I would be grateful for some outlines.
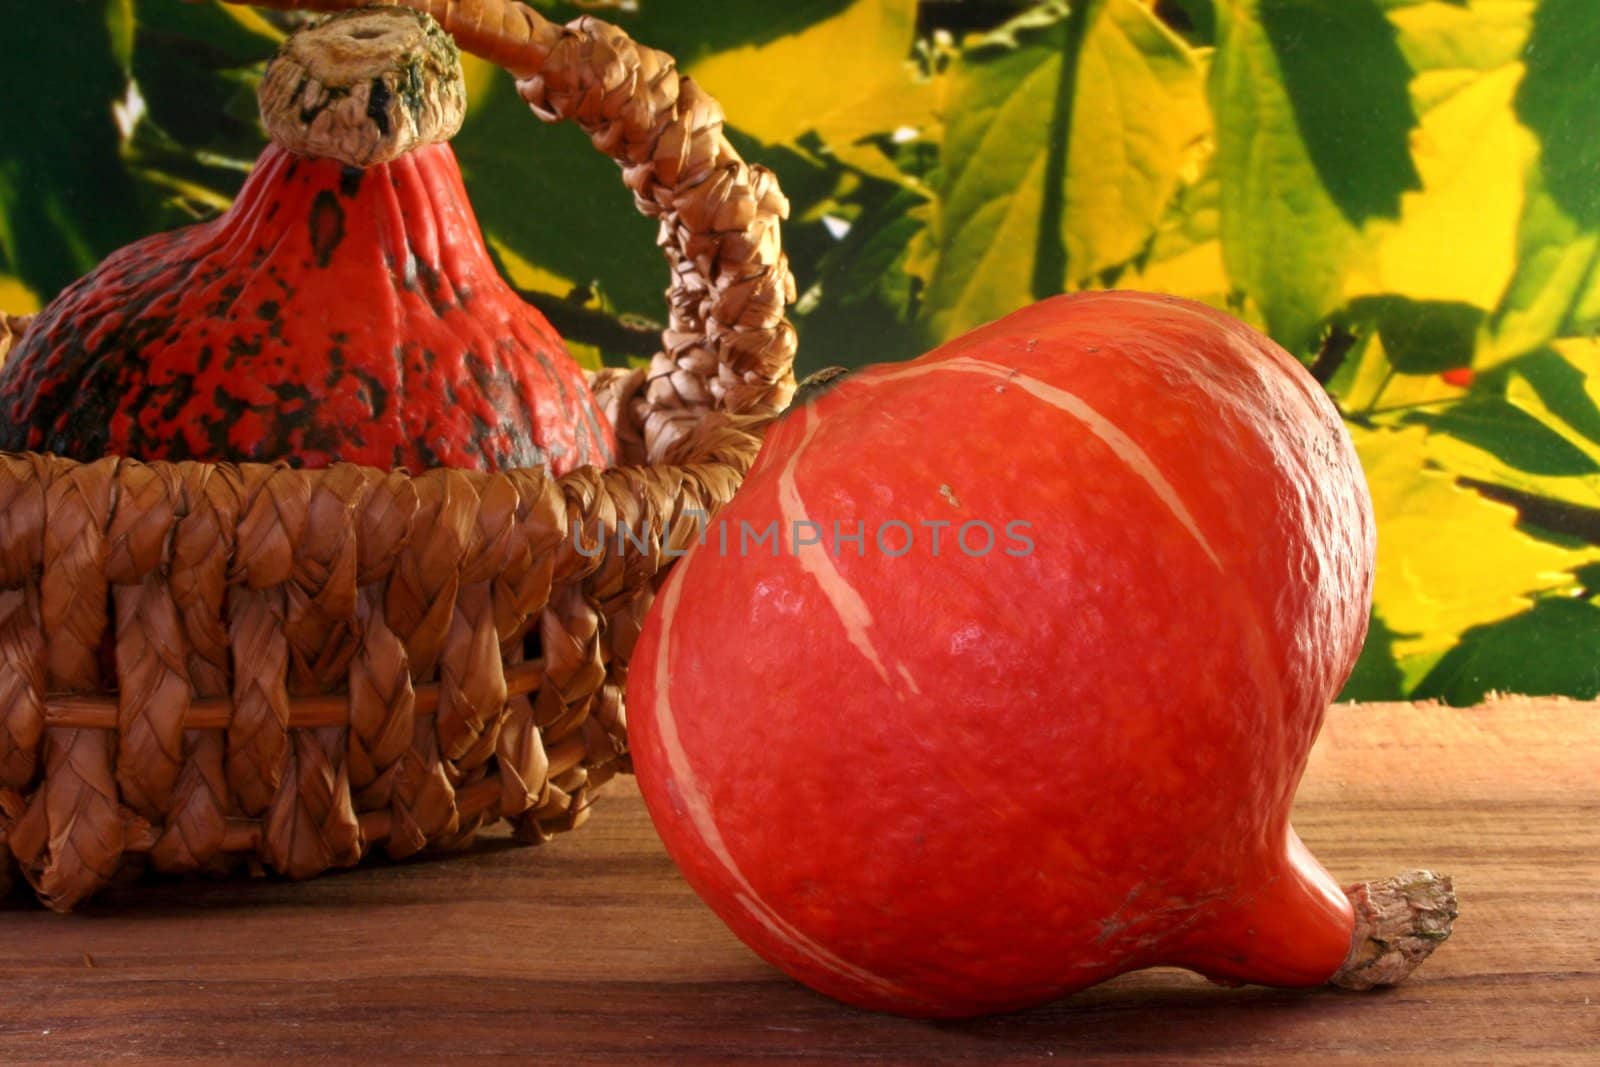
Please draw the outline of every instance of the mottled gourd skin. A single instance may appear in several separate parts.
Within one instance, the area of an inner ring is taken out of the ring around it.
[[[922,1016],[964,1016],[1027,1007],[1147,965],[1181,965],[1223,981],[1313,986],[1337,971],[1352,944],[1349,901],[1289,828],[1290,804],[1326,707],[1352,668],[1366,631],[1376,544],[1369,499],[1356,457],[1331,402],[1298,364],[1269,341],[1218,311],[1167,297],[1114,293],[1053,298],[909,362],[858,371],[788,413],[773,429],[742,491],[664,585],[631,661],[628,701],[631,745],[639,782],[658,829],[690,883],[755,951],[812,987],[860,1006]],[[739,553],[739,529],[807,519],[849,534],[865,522],[865,550],[764,545]],[[979,519],[996,531],[993,551],[971,556],[957,542],[961,526]],[[949,521],[936,558],[926,523]]]
[[[311,468],[341,461],[416,472],[436,466],[503,470],[548,463],[557,473],[614,460],[614,434],[561,340],[541,314],[517,297],[495,270],[472,214],[452,150],[441,142],[365,170],[268,147],[231,210],[216,220],[150,237],[116,252],[42,312],[0,374],[0,448],[51,452],[86,461],[107,454],[171,460],[287,461]]]

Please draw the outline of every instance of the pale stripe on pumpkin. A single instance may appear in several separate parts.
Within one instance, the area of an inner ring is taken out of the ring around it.
[[[737,886],[736,899],[757,921],[795,953],[827,971],[896,998],[919,999],[908,990],[837,956],[794,927],[761,898],[733,857],[717,825],[708,797],[702,792],[679,733],[671,703],[672,630],[681,595],[682,574],[668,582],[658,606],[661,637],[654,679],[656,724],[678,801],[705,847]]]
[[[882,373],[860,379],[869,383],[918,377],[936,371],[953,370],[985,375],[999,379],[1026,392],[1075,418],[1114,453],[1135,475],[1145,482],[1220,570],[1222,563],[1174,487],[1160,471],[1149,455],[1133,438],[1077,395],[1006,366],[968,357],[955,357],[938,362]]]
[[[869,631],[873,625],[871,610],[859,593],[843,576],[829,552],[819,544],[821,551],[795,552],[802,570],[814,579],[838,617],[849,641],[871,664],[883,682],[891,688],[895,686],[885,662],[873,643]],[[802,418],[803,435],[779,475],[777,496],[784,529],[792,536],[799,525],[809,522],[807,511],[798,490],[796,474],[797,465],[816,432],[817,422],[810,407],[805,405],[794,417]],[[920,689],[910,671],[902,664],[896,663],[896,672],[912,695],[920,695]]]

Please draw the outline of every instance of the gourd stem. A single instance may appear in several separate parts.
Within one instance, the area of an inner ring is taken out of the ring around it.
[[[1450,936],[1453,920],[1458,916],[1457,901],[1451,877],[1426,870],[1414,870],[1381,880],[1354,884],[1344,889],[1355,911],[1356,922],[1351,950],[1343,966],[1328,980],[1329,984],[1349,990],[1365,990],[1402,981]]]
[[[268,66],[257,94],[262,118],[270,138],[297,155],[335,159],[350,166],[369,167],[391,161],[422,145],[447,141],[460,129],[465,114],[466,91],[459,53],[452,39],[427,15],[399,6],[348,11],[291,35]]]

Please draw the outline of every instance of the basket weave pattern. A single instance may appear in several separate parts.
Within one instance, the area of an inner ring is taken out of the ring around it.
[[[759,429],[791,396],[794,337],[783,311],[795,294],[777,231],[787,207],[770,173],[745,164],[722,136],[720,108],[658,54],[593,18],[558,28],[512,0],[416,0],[467,48],[508,68],[540,118],[576,120],[619,163],[639,209],[657,219],[673,278],[663,348],[648,371],[602,370],[593,381],[633,465],[551,477],[545,470],[389,472],[340,464],[317,472],[254,464],[148,463],[113,457],[86,464],[38,454],[0,455],[0,883],[19,870],[48,905],[65,911],[130,869],[211,870],[253,860],[295,878],[354,863],[379,844],[392,857],[466,844],[487,821],[511,819],[518,839],[535,842],[580,823],[599,784],[627,764],[622,692],[627,662],[660,572],[736,489],[759,444]],[[0,355],[26,321],[0,316]],[[263,6],[345,9],[361,2],[279,2]],[[116,689],[101,669],[106,641],[114,652]]]

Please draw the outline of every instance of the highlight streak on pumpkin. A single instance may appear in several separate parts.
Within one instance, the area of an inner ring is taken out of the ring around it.
[[[803,571],[816,581],[843,625],[848,640],[871,664],[883,682],[892,689],[896,687],[882,658],[873,644],[868,632],[873,625],[871,610],[857,590],[847,582],[827,552],[802,552],[796,547],[796,555]],[[799,494],[795,473],[800,459],[815,434],[818,425],[810,407],[803,407],[799,413],[804,430],[801,440],[789,457],[778,478],[778,501],[784,528],[792,533],[801,525],[809,522],[805,506]],[[905,665],[897,664],[897,673],[908,688],[911,695],[920,696],[922,691]]]
[[[967,357],[956,357],[927,365],[863,377],[862,381],[884,381],[920,376],[934,371],[953,370],[981,374],[1002,380],[1025,391],[1078,420],[1105,445],[1137,476],[1145,482],[1198,544],[1217,568],[1223,570],[1222,563],[1175,489],[1156,466],[1147,452],[1125,432],[1075,394],[1002,365]]]
[[[679,801],[701,841],[738,887],[737,900],[760,924],[801,957],[838,976],[865,985],[881,993],[918,1000],[912,992],[833,954],[779,916],[759,895],[732,856],[711,811],[709,800],[701,790],[678,732],[670,698],[671,635],[683,583],[679,575],[676,580],[669,581],[660,601],[660,629],[662,636],[654,680],[656,701],[655,720]]]

